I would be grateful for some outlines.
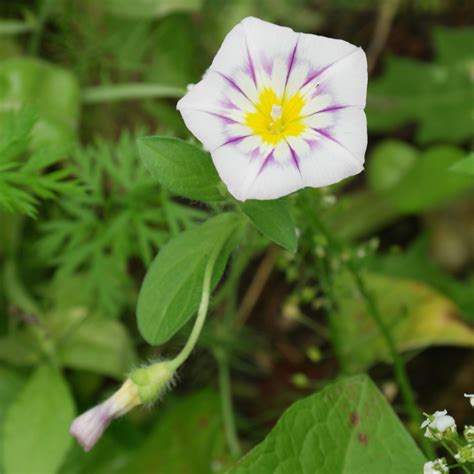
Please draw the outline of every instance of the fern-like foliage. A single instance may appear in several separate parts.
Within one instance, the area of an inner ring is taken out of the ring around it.
[[[76,178],[84,189],[83,193],[70,196],[60,202],[56,215],[42,226],[43,236],[39,243],[39,255],[49,263],[57,266],[56,278],[60,278],[79,273],[87,275],[85,287],[77,289],[85,294],[91,305],[113,316],[118,316],[135,284],[129,272],[130,261],[137,261],[149,266],[156,251],[172,234],[193,225],[205,217],[205,212],[173,201],[169,195],[161,190],[140,162],[134,140],[130,134],[124,132],[116,146],[99,139],[91,146],[79,150],[72,156],[72,165]]]
[[[11,113],[6,125],[0,132],[0,211],[27,215],[34,218],[37,214],[37,207],[41,199],[55,199],[58,195],[68,193],[76,189],[75,183],[70,178],[71,170],[63,165],[63,152],[46,146],[30,152],[31,138],[31,132],[35,123],[35,115],[32,110],[26,109]]]

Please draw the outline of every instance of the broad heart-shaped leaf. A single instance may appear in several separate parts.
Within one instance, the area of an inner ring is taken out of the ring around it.
[[[215,252],[220,252],[215,264],[211,285],[213,289],[221,277],[233,245],[237,244],[238,230],[242,225],[242,221],[236,213],[226,213],[214,217],[198,227],[182,233],[167,243],[161,250],[153,262],[146,275],[139,296],[137,310],[138,326],[143,337],[151,344],[157,345],[166,342],[183,326],[196,310],[200,301],[205,270],[210,256]]]
[[[263,442],[246,455],[230,473],[235,474],[420,474],[425,461],[423,456],[385,399],[370,379],[365,374],[342,379],[326,387],[319,392],[295,403],[284,413],[273,430]]]
[[[155,136],[153,137],[145,137],[138,139],[138,147],[140,155],[146,167],[162,186],[175,194],[191,199],[203,201],[215,201],[224,199],[219,190],[220,179],[209,154],[192,144],[175,138]]]
[[[4,430],[4,462],[5,474],[54,474],[60,465],[72,441],[68,431],[74,415],[74,406],[69,389],[60,373],[54,368],[47,366],[41,366],[32,375],[16,399],[9,408],[6,416]]]
[[[378,79],[372,80],[369,85],[367,110],[369,128],[375,131],[383,131],[411,121],[417,121],[419,125],[416,137],[419,143],[425,143],[435,140],[462,141],[473,136],[471,112],[472,106],[472,83],[470,77],[474,52],[472,46],[474,42],[474,27],[456,29],[438,28],[434,29],[434,39],[436,54],[436,62],[430,63],[399,57],[389,57],[382,76]]]
[[[224,467],[228,458],[219,398],[218,394],[208,389],[172,400],[163,407],[163,413],[158,419],[148,438],[136,452],[131,462],[118,472],[121,474],[208,474],[214,472],[224,473]]]
[[[370,292],[378,302],[381,315],[392,333],[399,351],[420,349],[433,345],[448,345],[474,348],[474,330],[461,319],[459,310],[453,302],[425,284],[414,280],[389,277],[366,272],[363,277]],[[378,361],[390,361],[390,356],[385,343],[368,312],[365,300],[358,292],[350,275],[344,271],[337,277],[333,287],[335,298],[338,302],[338,308],[333,317],[336,330],[339,338],[345,342],[340,352],[346,370],[351,371],[363,370]]]
[[[292,252],[296,252],[297,246],[297,238],[295,226],[287,207],[287,202],[283,199],[266,201],[254,200],[245,201],[240,205],[245,214],[248,216],[256,227],[264,236]]]

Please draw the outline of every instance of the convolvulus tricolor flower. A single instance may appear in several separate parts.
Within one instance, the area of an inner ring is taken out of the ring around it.
[[[187,126],[210,153],[219,174],[233,196],[240,200],[277,198],[307,186],[318,187],[334,183],[362,171],[367,141],[366,119],[364,109],[366,100],[367,72],[366,56],[362,49],[344,41],[310,34],[297,33],[289,28],[275,25],[251,17],[245,19],[230,31],[202,80],[188,91],[177,105]]]

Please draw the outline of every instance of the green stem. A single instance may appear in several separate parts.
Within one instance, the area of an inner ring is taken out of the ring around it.
[[[455,458],[455,453],[451,448],[446,441],[442,440],[441,443],[443,446],[449,453],[453,458],[454,460]],[[470,474],[470,472],[466,466],[460,464],[459,467],[460,467],[468,474]]]
[[[190,355],[196,344],[205,321],[209,304],[210,295],[211,279],[216,259],[217,259],[218,252],[214,252],[210,257],[205,270],[201,300],[197,317],[189,338],[181,351],[170,363],[171,367],[175,370],[183,364]]]
[[[40,39],[43,32],[44,26],[49,15],[54,5],[55,0],[43,0],[39,12],[37,24],[35,29],[31,37],[29,48],[29,53],[32,55],[36,55],[39,49]]]
[[[396,344],[389,327],[385,322],[381,314],[376,301],[367,287],[355,264],[350,260],[347,264],[349,270],[357,286],[359,291],[366,301],[368,312],[378,329],[386,344],[393,362],[395,375],[408,413],[413,423],[418,426],[422,423],[421,412],[416,403],[415,396],[408,377],[404,363],[397,350]],[[317,220],[317,224],[321,231],[325,236],[330,244],[339,252],[343,251],[343,246],[339,241],[326,227],[323,223]],[[423,437],[420,442],[427,456],[434,457],[434,451],[427,439]]]
[[[186,92],[183,88],[149,83],[126,83],[122,84],[115,84],[89,87],[84,90],[82,96],[82,101],[86,104],[92,104],[125,100],[159,98],[181,98]]]
[[[227,355],[224,351],[216,351],[216,359],[218,364],[219,376],[219,384],[221,396],[221,404],[226,438],[231,454],[234,459],[238,459],[241,455],[241,450],[237,434],[233,409],[229,367]]]
[[[35,30],[37,26],[34,22],[30,20],[26,21],[16,20],[0,20],[0,36],[5,35],[14,35],[18,34],[27,33]]]

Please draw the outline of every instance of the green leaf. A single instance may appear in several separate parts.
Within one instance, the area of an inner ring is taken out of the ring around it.
[[[377,192],[382,192],[387,191],[396,187],[404,176],[408,173],[413,166],[419,154],[418,150],[405,142],[394,140],[386,140],[375,147],[368,161],[368,170],[367,170],[370,187]]]
[[[466,317],[474,321],[474,281],[471,277],[471,283],[468,278],[462,281],[443,271],[439,265],[434,260],[430,254],[430,243],[426,235],[421,235],[413,244],[402,252],[382,254],[376,255],[369,263],[369,270],[382,274],[393,277],[415,280],[422,282],[443,294],[454,302],[463,312]]]
[[[474,188],[474,183],[471,177],[449,172],[450,167],[465,156],[463,150],[449,146],[436,146],[420,154],[413,166],[399,182],[396,189],[392,189],[388,196],[391,202],[401,211],[405,213],[415,213],[435,207],[455,197],[466,190]]]
[[[472,45],[474,41],[474,27],[450,29],[437,27],[434,31],[434,39],[436,54],[436,63],[429,63],[398,57],[388,57],[384,72],[381,78],[370,81],[367,112],[369,128],[374,131],[385,131],[411,121],[417,121],[419,125],[416,136],[418,143],[425,143],[435,140],[446,140],[460,142],[473,136],[472,120],[472,84],[471,79],[474,56]]]
[[[460,318],[460,311],[453,302],[430,287],[420,282],[408,279],[395,278],[368,273],[363,277],[371,293],[378,302],[381,315],[392,332],[398,351],[421,349],[434,345],[442,345],[474,348],[474,330]],[[384,340],[368,312],[366,302],[360,295],[349,274],[343,272],[335,281],[333,289],[338,305],[336,313],[332,315],[338,336],[344,343],[340,353],[346,369],[352,371],[363,370],[378,361],[390,361],[390,356]]]
[[[176,399],[165,406],[163,415],[159,417],[155,426],[148,438],[139,449],[130,464],[128,464],[119,472],[124,474],[135,473],[174,474],[207,474],[211,472],[220,472],[226,461],[226,445],[220,407],[219,397],[216,393],[207,390]],[[213,469],[213,464],[218,464],[222,467]]]
[[[138,140],[139,152],[144,163],[150,172],[159,182],[163,187],[174,193],[187,198],[204,201],[211,201],[222,200],[222,195],[219,190],[220,180],[209,154],[192,144],[175,138],[154,136],[156,137],[143,137]]]
[[[76,369],[86,370],[118,378],[122,378],[136,362],[136,358],[131,340],[124,326],[118,321],[109,318],[99,317],[89,317],[75,329],[73,333],[58,347],[58,356],[63,366]],[[76,308],[79,312],[82,308]]]
[[[235,213],[225,213],[212,218],[200,226],[180,234],[165,245],[153,262],[146,275],[140,291],[137,310],[138,323],[141,334],[149,343],[158,345],[167,341],[181,328],[197,309],[200,300],[205,269],[210,256],[213,252],[221,251],[216,262],[212,279],[212,289],[217,284],[224,270],[228,256],[234,244],[242,222]]]
[[[240,206],[244,212],[251,220],[256,227],[264,236],[292,252],[296,252],[297,246],[297,238],[295,226],[287,207],[287,202],[283,199],[269,201],[251,200],[243,202]]]
[[[425,459],[383,396],[365,374],[352,377],[343,379],[328,386],[319,392],[292,405],[282,416],[275,427],[266,439],[241,460],[235,468],[231,470],[231,474],[287,474],[363,474],[372,473],[395,474],[415,474],[421,472]]]
[[[68,432],[69,427],[74,415],[74,407],[68,387],[60,373],[50,366],[42,366],[35,371],[19,395],[15,402],[11,404],[6,416],[4,431],[5,435],[4,454],[5,474],[54,474],[62,462],[72,440]]]
[[[4,422],[7,411],[10,405],[15,399],[17,395],[23,386],[24,382],[24,377],[20,375],[15,371],[2,366],[0,366],[0,381],[1,379],[0,388],[0,472],[2,472],[3,460],[4,455],[3,451],[4,439]]]
[[[474,176],[474,153],[470,153],[467,158],[462,159],[457,162],[453,165],[451,166],[450,170],[455,172],[469,175]]]
[[[0,62],[0,131],[8,125],[10,113],[23,107],[34,107],[38,116],[38,120],[35,124],[32,135],[32,148],[44,145],[53,145],[57,147],[70,146],[71,142],[75,141],[77,132],[80,106],[80,92],[79,85],[76,79],[69,71],[33,58],[14,58]]]
[[[200,10],[202,4],[202,0],[136,0],[132,3],[128,0],[105,0],[103,6],[106,11],[114,15],[135,18],[142,18],[146,19],[152,17],[161,17],[174,12],[196,12]]]
[[[474,188],[474,183],[471,177],[460,174],[450,172],[453,166],[461,161],[466,154],[462,149],[450,146],[434,146],[425,151],[421,152],[403,142],[391,140],[383,142],[375,148],[369,160],[368,171],[369,182],[373,190],[388,200],[391,205],[400,213],[417,213],[438,206],[462,193],[470,188]]]

